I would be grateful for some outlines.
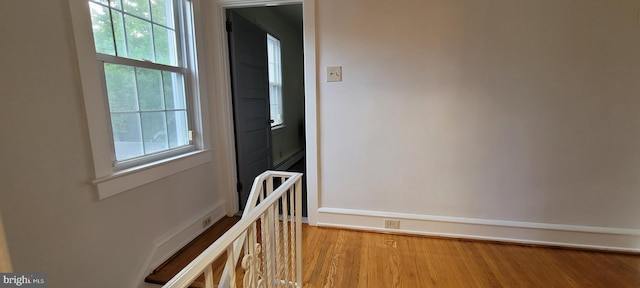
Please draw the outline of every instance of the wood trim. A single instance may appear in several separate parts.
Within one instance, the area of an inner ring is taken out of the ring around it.
[[[640,253],[640,230],[636,229],[554,224],[527,222],[441,216],[345,209],[323,207],[319,209],[319,226],[387,233],[441,237],[455,239],[465,239],[492,242],[518,243],[524,245],[535,245],[539,247],[567,248],[594,251],[627,253],[631,254]],[[400,230],[393,230],[383,228],[384,219],[392,219],[401,220]]]
[[[563,231],[569,231],[593,233],[640,236],[640,229],[618,228],[610,227],[588,226],[572,225],[531,222],[504,220],[487,219],[449,216],[428,215],[404,213],[348,209],[336,208],[321,208],[322,213],[332,214],[353,215],[372,217],[378,217],[411,220],[417,220],[454,223],[494,226],[522,228],[539,229]]]
[[[305,153],[305,149],[300,149],[292,155],[282,161],[276,165],[274,167],[272,170],[289,170],[291,167],[304,158]]]
[[[504,245],[511,245],[515,246],[536,248],[555,249],[573,251],[578,251],[604,253],[622,255],[640,256],[640,251],[605,250],[586,247],[580,247],[560,246],[547,244],[531,243],[524,243],[515,241],[503,240],[478,239],[447,236],[433,235],[415,234],[406,232],[402,232],[371,230],[360,228],[345,228],[334,226],[326,226],[320,225],[323,229],[341,230],[345,230],[388,235],[393,235],[409,237],[415,237],[429,239],[434,239],[458,241],[480,243]]]
[[[227,231],[236,223],[241,219],[235,215],[234,217],[224,217],[206,230],[179,250],[168,259],[162,263],[156,268],[145,278],[145,282],[150,283],[164,285],[187,265]],[[219,267],[224,266],[226,257],[220,257],[213,263],[214,267]],[[200,283],[204,282],[201,276],[196,282]],[[189,287],[200,287],[197,284]]]
[[[222,185],[226,187],[227,216],[231,216],[238,211],[238,196],[234,187],[237,182],[237,175],[230,171],[236,171],[235,154],[235,140],[231,109],[231,92],[229,75],[229,56],[225,26],[225,9],[243,7],[294,4],[303,3],[303,24],[305,103],[305,131],[306,143],[305,152],[307,188],[308,216],[310,225],[316,225],[318,212],[319,178],[319,129],[317,88],[316,45],[315,0],[217,0],[211,4],[210,10],[213,17],[209,20],[213,31],[208,40],[207,44],[213,46],[214,72],[213,83],[218,83],[216,92],[218,96],[212,105],[212,113],[218,117],[217,123],[220,123],[219,132],[215,138],[218,142],[217,155],[221,155],[221,171],[226,174],[221,175]]]
[[[154,240],[137,274],[132,287],[137,287],[138,283],[143,280],[146,276],[152,272],[154,268],[160,265],[204,231],[210,227],[202,228],[202,220],[206,217],[210,217],[214,223],[221,219],[226,215],[225,211],[226,203],[222,202],[218,202],[206,209],[188,219],[161,236]]]

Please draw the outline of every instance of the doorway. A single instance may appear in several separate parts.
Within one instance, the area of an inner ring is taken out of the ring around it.
[[[226,10],[227,30],[228,34],[234,120],[236,152],[236,166],[239,209],[243,211],[254,177],[267,169],[298,172],[304,173],[303,182],[303,216],[307,216],[306,181],[305,100],[302,3],[267,7],[234,8]],[[273,47],[266,48],[267,39],[274,39],[278,42],[280,51],[279,63],[272,63]],[[281,83],[274,83],[274,68],[274,64],[281,64]],[[274,97],[274,91],[280,90],[280,97]]]

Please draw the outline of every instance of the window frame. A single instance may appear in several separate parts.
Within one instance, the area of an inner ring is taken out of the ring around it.
[[[164,72],[168,72],[180,74],[183,79],[187,128],[189,135],[193,130],[193,108],[191,104],[193,96],[191,86],[192,81],[187,59],[191,55],[187,55],[189,46],[184,35],[188,28],[186,24],[185,8],[180,0],[167,0],[172,2],[174,23],[171,25],[165,24],[165,26],[174,27],[176,50],[176,61],[175,65],[171,65],[139,60],[122,56],[117,56],[119,49],[117,46],[117,39],[114,38],[114,51],[115,55],[101,53],[96,50],[96,59],[100,68],[100,76],[104,87],[107,87],[105,71],[104,67],[107,63]],[[109,115],[110,124],[109,127],[109,132],[112,142],[112,162],[115,171],[118,171],[138,166],[183,154],[195,151],[192,139],[188,140],[188,144],[155,152],[147,153],[137,156],[120,160],[117,159],[113,127],[113,118]],[[154,27],[162,24],[153,21],[153,15],[148,19],[126,12],[124,6],[119,9],[115,9],[124,17],[129,16],[147,22],[148,22],[153,31]],[[99,0],[86,0],[99,6],[111,9],[110,5],[101,4]],[[125,51],[130,47],[126,41],[125,43]],[[150,35],[153,40],[156,34],[152,32]],[[143,114],[142,108],[138,108],[138,113]],[[142,119],[140,119],[140,128],[142,133]],[[107,98],[109,98],[107,89],[104,90]],[[112,22],[111,31],[116,29]],[[151,42],[154,43],[154,51],[156,50],[155,41]],[[144,146],[144,139],[141,140]],[[110,16],[113,12],[109,11]],[[111,109],[108,113],[112,114]],[[126,29],[126,25],[122,28]],[[125,41],[127,37],[125,33]]]
[[[159,151],[121,160],[117,160],[116,155],[111,118],[109,114],[109,134],[111,141],[111,154],[114,171],[118,171],[142,165],[167,158],[191,152],[197,150],[192,139],[189,144],[169,149]],[[188,131],[193,131],[193,105],[191,104],[193,96],[190,87],[191,86],[190,73],[186,71],[175,72],[178,70],[189,70],[182,67],[170,67],[166,70],[154,69],[153,67],[160,65],[131,59],[123,62],[121,58],[97,53],[97,57],[98,66],[102,68],[105,63],[128,66],[138,68],[151,69],[157,71],[179,73],[183,76],[185,89],[185,97],[188,127]],[[100,69],[100,77],[104,87],[106,86],[106,79],[104,69]],[[133,62],[138,62],[136,66],[129,65]],[[108,61],[104,60],[110,58],[118,58]],[[104,95],[107,97],[105,87]],[[109,108],[107,103],[107,110]]]
[[[281,41],[278,37],[271,33],[267,33],[267,45],[269,45],[270,37],[277,41],[278,46],[277,57],[277,61],[273,64],[277,64],[277,69],[279,76],[279,83],[272,84],[269,78],[269,88],[270,112],[272,106],[271,97],[272,99],[271,90],[271,85],[277,85],[279,88],[279,93],[278,98],[279,102],[278,106],[280,114],[281,122],[276,124],[275,122],[271,124],[271,129],[276,130],[285,127],[284,106],[283,84],[282,65],[282,48]]]
[[[172,150],[157,153],[148,161],[129,163],[125,166],[118,167],[114,166],[115,153],[104,71],[100,58],[113,56],[96,53],[93,36],[92,25],[88,0],[69,0],[78,63],[79,75],[84,101],[95,172],[95,178],[91,182],[97,187],[98,199],[106,198],[211,161],[208,113],[205,76],[198,68],[204,64],[204,60],[197,55],[198,45],[203,42],[203,35],[197,28],[201,18],[199,12],[201,0],[177,0],[183,17],[181,23],[182,36],[176,41],[183,41],[177,46],[181,46],[184,64],[178,69],[186,69],[184,82],[187,105],[191,115],[188,116],[189,128],[193,132],[194,136],[189,149],[177,149],[179,153],[164,153]]]

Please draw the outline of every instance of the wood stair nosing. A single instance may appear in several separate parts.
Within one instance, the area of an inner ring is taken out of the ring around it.
[[[184,247],[179,250],[156,268],[145,278],[145,282],[155,284],[164,285],[214,242],[219,238],[235,224],[241,219],[238,215],[231,217],[225,217],[218,221],[189,243]],[[220,274],[224,267],[226,259],[226,255],[222,255],[212,264],[214,272],[220,269]],[[204,287],[204,278],[202,275],[189,287]]]

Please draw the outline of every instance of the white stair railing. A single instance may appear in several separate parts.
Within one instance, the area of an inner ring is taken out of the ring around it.
[[[244,270],[242,286],[255,288],[268,287],[302,287],[302,174],[298,173],[275,171],[267,171],[256,177],[241,220],[188,265],[166,284],[162,287],[171,288],[186,288],[204,273],[205,277],[205,288],[214,288],[213,262],[226,252],[227,256],[226,266],[218,282],[220,287],[236,287],[236,265],[241,256],[241,265]],[[276,184],[280,185],[274,190]]]

